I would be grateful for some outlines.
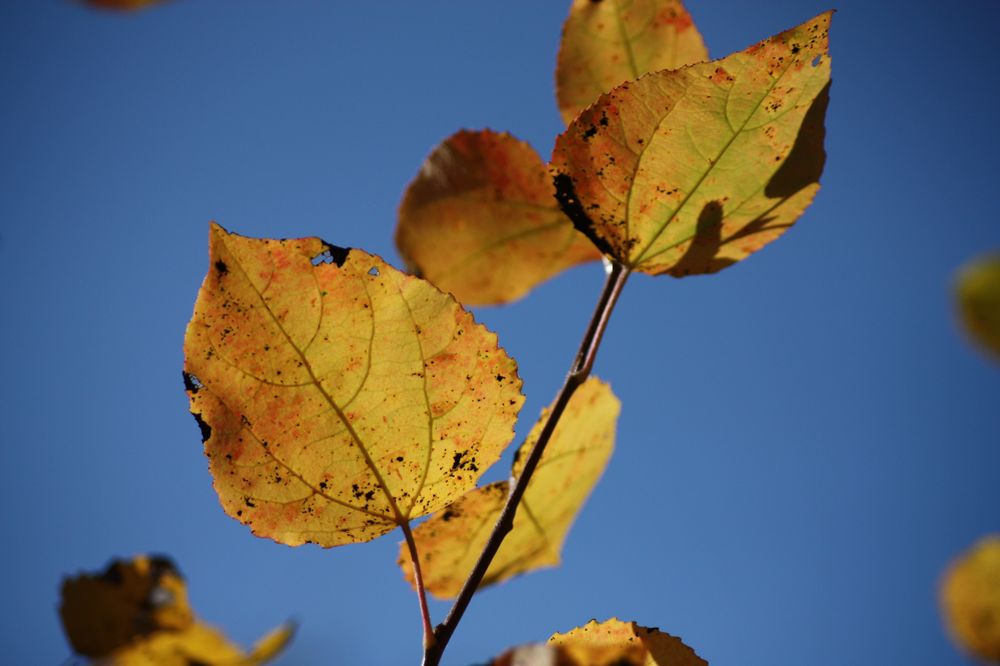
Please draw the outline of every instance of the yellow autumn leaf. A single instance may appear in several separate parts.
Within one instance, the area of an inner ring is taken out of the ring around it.
[[[973,339],[984,349],[993,354],[995,358],[1000,358],[1000,254],[992,254],[969,263],[960,270],[956,282],[956,290],[958,303],[962,320]]]
[[[582,644],[560,645],[530,644],[512,649],[490,662],[489,666],[645,666],[646,650],[640,645],[632,643],[623,645],[586,645]]]
[[[408,186],[399,210],[396,245],[411,271],[423,277],[467,305],[494,305],[519,299],[539,283],[576,264],[601,258],[599,252],[572,224],[558,206],[552,181],[542,160],[530,145],[504,132],[462,130],[448,138],[428,156],[414,181]]]
[[[556,91],[558,104],[564,121],[567,125],[600,95],[624,82],[658,70],[671,69],[706,60],[709,56],[703,40],[681,0],[574,0],[564,27],[556,68]]]
[[[707,666],[708,662],[702,659],[678,638],[654,628],[642,627],[633,622],[624,622],[614,618],[602,623],[593,620],[582,627],[575,628],[564,634],[555,633],[549,640],[549,644],[563,647],[616,648],[628,648],[639,650],[628,655],[629,663],[636,663],[645,666]],[[614,662],[577,662],[582,666],[597,666]]]
[[[483,580],[483,587],[528,571],[559,564],[562,545],[576,516],[604,469],[612,451],[615,427],[620,404],[608,385],[592,377],[576,391],[567,406],[529,483],[515,517],[513,529],[506,537]],[[507,498],[511,482],[502,481],[471,491],[414,529],[426,589],[436,596],[444,598],[457,595],[483,548]],[[518,476],[547,419],[547,408],[515,456],[512,477]],[[399,563],[407,580],[414,584],[413,568],[404,544],[400,550]]]
[[[551,167],[561,204],[576,226],[607,254],[632,269],[652,274],[684,275],[716,272],[742,259],[777,238],[794,223],[814,197],[825,159],[823,122],[828,99],[830,61],[827,52],[831,11],[724,59],[676,70],[657,72],[619,86],[586,109],[557,140]]]
[[[945,623],[955,643],[963,650],[979,658],[1000,664],[1000,533],[983,538],[968,552],[951,565],[944,577],[941,587],[941,605]]]
[[[139,556],[129,561],[115,560],[101,573],[96,575],[85,574],[63,581],[60,615],[67,638],[76,652],[107,666],[188,666],[194,662],[208,666],[252,666],[265,663],[282,651],[295,631],[293,625],[285,625],[272,631],[248,654],[227,639],[220,631],[198,620],[189,607],[186,587],[180,574],[171,560],[160,556]]]
[[[332,246],[316,238],[269,240],[244,238],[212,224],[210,236],[210,270],[203,283],[185,339],[185,375],[192,411],[201,425],[215,487],[226,512],[251,527],[254,533],[292,546],[310,542],[326,547],[373,539],[418,516],[438,510],[474,486],[481,473],[496,460],[513,436],[512,428],[523,400],[516,365],[497,345],[496,337],[449,297],[425,281],[397,271],[376,256]]]

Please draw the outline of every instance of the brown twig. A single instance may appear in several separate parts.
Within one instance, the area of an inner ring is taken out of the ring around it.
[[[522,472],[514,484],[505,505],[475,566],[464,584],[447,617],[434,631],[434,640],[430,646],[425,646],[423,666],[439,666],[443,652],[504,539],[512,529],[514,517],[519,503],[562,414],[574,392],[589,376],[604,332],[614,307],[630,273],[624,266],[616,262],[612,262],[604,287],[570,371],[567,376],[538,438],[527,458]]]

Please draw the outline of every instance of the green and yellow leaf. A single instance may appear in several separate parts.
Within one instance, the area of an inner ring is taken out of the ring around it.
[[[620,404],[608,385],[592,377],[576,391],[562,415],[523,497],[515,517],[513,530],[506,537],[483,580],[483,587],[528,571],[559,564],[562,545],[577,514],[602,473],[613,448],[615,427]],[[502,481],[471,491],[414,529],[426,589],[440,598],[456,596],[476,561],[502,509],[510,489],[510,482]],[[545,410],[515,457],[512,474],[515,479],[521,472],[523,462],[536,442],[547,419],[550,408]],[[407,579],[414,585],[413,567],[404,545],[400,550],[399,563]]]
[[[961,316],[967,330],[975,341],[984,349],[993,354],[995,358],[1000,358],[1000,254],[994,254],[969,263],[960,270],[956,283],[957,298]]]
[[[516,365],[497,344],[497,339],[457,303],[424,280],[403,274],[371,254],[332,246],[316,238],[269,240],[244,238],[212,224],[210,236],[210,270],[203,283],[185,339],[185,374],[192,412],[201,424],[214,484],[226,513],[251,527],[254,533],[291,546],[311,542],[325,547],[370,540],[411,519],[438,510],[474,486],[482,472],[496,461],[513,436],[513,425],[523,400]]]
[[[823,122],[828,99],[830,61],[827,54],[829,25],[832,13],[828,12],[745,50],[714,62],[696,64],[679,70],[657,72],[617,87],[583,112],[557,140],[551,166],[561,204],[576,226],[607,254],[636,271],[677,276],[715,272],[741,260],[777,238],[794,223],[815,196],[825,159]]]
[[[519,299],[539,283],[576,264],[599,259],[601,254],[575,228],[558,206],[553,185],[544,163],[531,146],[507,133],[462,130],[435,148],[406,192],[399,210],[396,244],[411,271],[427,279],[466,305],[494,305]]]
[[[632,653],[629,658],[637,661],[628,661],[646,666],[707,666],[707,662],[701,658],[678,638],[654,628],[642,627],[633,622],[623,622],[613,618],[602,623],[593,620],[582,627],[576,628],[564,634],[554,634],[549,640],[549,644],[562,647],[581,646],[595,648],[628,648],[637,649],[638,653]]]
[[[184,581],[172,561],[163,557],[139,556],[129,561],[115,560],[99,575],[86,574],[63,581],[60,614],[65,632],[72,647],[78,654],[92,658],[107,666],[188,666],[196,662],[208,666],[255,666],[269,661],[283,650],[295,632],[292,625],[281,626],[265,636],[249,654],[231,642],[218,630],[197,620],[190,608]]]
[[[676,68],[706,60],[708,53],[702,38],[681,0],[574,0],[564,27],[556,68],[556,92],[559,108],[565,123],[570,124],[577,115],[600,96],[625,81],[636,79],[650,72]]]
[[[953,563],[946,573],[941,586],[941,604],[946,626],[955,643],[964,651],[976,657],[995,663],[1000,663],[1000,534],[983,538],[970,551]]]

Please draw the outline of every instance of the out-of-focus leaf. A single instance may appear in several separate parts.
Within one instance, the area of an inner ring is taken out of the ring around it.
[[[1000,664],[1000,534],[985,537],[967,553],[951,565],[943,580],[941,588],[941,604],[945,622],[954,641],[963,650],[977,657]]]
[[[164,2],[166,0],[82,0],[91,6],[103,9],[120,10],[127,11],[141,9],[156,4]]]
[[[518,299],[538,284],[571,266],[600,258],[600,253],[573,225],[557,205],[553,183],[541,158],[530,146],[507,133],[461,130],[435,148],[406,192],[401,205],[395,243],[411,270],[468,305],[494,305]]]
[[[76,652],[106,666],[189,666],[196,663],[208,666],[254,666],[270,660],[288,644],[294,630],[291,625],[282,626],[265,636],[250,654],[245,653],[216,629],[197,620],[190,608],[184,581],[172,561],[162,556],[139,556],[129,561],[115,560],[102,573],[94,575],[85,574],[63,581],[60,614],[68,640]]]
[[[197,623],[179,631],[155,633],[143,640],[120,649],[100,660],[100,666],[190,666],[196,664],[207,666],[249,666],[263,662],[251,658],[237,646],[228,640],[222,632],[208,625]]]
[[[701,36],[681,0],[574,0],[564,27],[556,68],[556,91],[559,108],[565,123],[569,124],[586,107],[604,93],[624,82],[658,70],[671,69],[706,60],[708,53]]]
[[[474,486],[481,473],[496,460],[513,436],[512,428],[523,399],[515,363],[497,345],[497,338],[450,298],[425,281],[399,272],[372,254],[330,246],[319,239],[263,240],[240,237],[212,224],[210,236],[210,270],[203,283],[185,339],[185,377],[193,413],[201,426],[216,490],[227,513],[251,527],[254,533],[292,546],[312,541],[325,547],[373,539],[418,516],[440,509]]]
[[[194,617],[188,603],[186,588],[179,572],[171,560],[161,556],[139,556],[130,561],[117,560],[110,563],[104,572],[98,575],[82,575],[62,582],[60,614],[68,640],[77,653],[88,656],[102,656],[130,643],[134,638],[165,630],[174,631],[184,629],[192,625]]]
[[[614,434],[620,404],[608,385],[592,377],[578,389],[565,409],[527,488],[515,517],[513,530],[506,537],[482,582],[485,586],[531,570],[559,564],[562,545],[575,517],[602,473],[613,448]],[[456,595],[473,567],[502,509],[510,489],[510,482],[504,481],[473,490],[414,529],[426,589],[438,597],[452,597]],[[512,473],[514,479],[521,473],[523,462],[539,436],[550,411],[546,409],[515,457]],[[413,568],[404,545],[400,551],[399,563],[410,583],[414,584]]]
[[[714,62],[696,64],[679,70],[657,72],[617,87],[584,111],[557,140],[551,167],[561,204],[576,226],[606,253],[631,268],[651,274],[668,273],[675,276],[715,272],[742,259],[777,238],[792,225],[814,197],[825,159],[823,122],[828,99],[830,64],[828,53],[829,12],[745,50]]]
[[[995,358],[1000,358],[1000,254],[994,254],[969,263],[959,271],[956,285],[957,297],[962,319],[971,336],[985,349],[992,353]]]
[[[708,662],[702,659],[678,638],[654,628],[642,627],[633,622],[624,622],[613,618],[602,623],[593,620],[582,627],[576,628],[564,634],[554,634],[549,640],[549,644],[566,647],[575,646],[600,647],[624,647],[633,646],[641,648],[641,661],[635,662],[647,666],[707,666]],[[635,659],[637,655],[631,655],[630,659]]]
[[[250,659],[256,663],[265,663],[271,660],[284,651],[293,638],[297,627],[294,622],[289,622],[274,629],[259,639],[254,645],[250,654]]]

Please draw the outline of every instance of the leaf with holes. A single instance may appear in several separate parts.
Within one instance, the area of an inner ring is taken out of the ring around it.
[[[515,517],[513,530],[506,537],[483,580],[483,585],[488,585],[528,571],[559,564],[562,545],[576,516],[604,469],[613,447],[615,427],[620,404],[608,385],[592,377],[576,391],[566,408],[529,483]],[[474,564],[500,514],[510,489],[510,482],[502,481],[471,491],[414,529],[426,589],[440,598],[456,596]],[[548,417],[547,408],[516,455],[511,477],[518,476]],[[407,550],[403,545],[398,562],[410,583],[414,585],[414,576]]]
[[[549,640],[549,644],[562,647],[583,646],[597,648],[627,647],[631,646],[637,651],[629,655],[630,663],[637,663],[646,666],[707,666],[708,662],[702,659],[678,638],[654,628],[642,627],[633,622],[624,622],[613,618],[602,623],[593,620],[582,627],[576,628],[564,634],[554,634]]]
[[[456,302],[423,280],[404,274],[364,251],[339,249],[318,239],[262,240],[241,237],[213,224],[210,235],[210,270],[203,283],[185,339],[185,375],[192,411],[201,425],[215,487],[226,512],[251,527],[254,533],[292,546],[310,542],[326,547],[371,540],[418,516],[438,510],[474,486],[481,473],[496,460],[513,436],[512,428],[523,399],[515,362],[497,345],[497,339]]]
[[[262,664],[280,653],[291,639],[294,629],[292,625],[282,626],[265,636],[249,654],[233,644],[218,630],[197,620],[190,608],[185,583],[172,561],[162,556],[139,556],[129,561],[115,560],[102,573],[94,575],[85,574],[63,581],[60,614],[68,640],[77,654],[95,658],[110,666],[186,666],[193,663],[223,666]]]
[[[957,298],[962,319],[970,335],[983,349],[993,354],[994,358],[1000,358],[1000,254],[994,254],[971,262],[962,268],[958,275],[956,286]]]
[[[602,94],[624,82],[658,70],[673,69],[705,60],[709,57],[703,40],[681,0],[574,0],[564,27],[556,68],[556,96],[565,124],[571,123],[576,116]]]
[[[505,132],[460,130],[434,149],[405,193],[399,212],[396,244],[411,270],[468,305],[494,305],[518,299],[538,284],[574,265],[600,258],[600,253],[576,230],[556,202],[554,186],[543,161],[529,145]]]
[[[951,565],[942,582],[941,591],[941,607],[948,630],[956,644],[965,651],[977,657],[993,663],[1000,663],[1000,533],[982,539],[967,553]]]
[[[794,223],[815,196],[825,159],[823,122],[828,100],[830,62],[827,53],[831,12],[827,13],[727,58],[674,71],[661,71],[617,87],[583,112],[557,140],[551,167],[561,204],[576,226],[606,253],[632,269],[652,274],[684,275],[716,272],[742,259],[776,239]]]

